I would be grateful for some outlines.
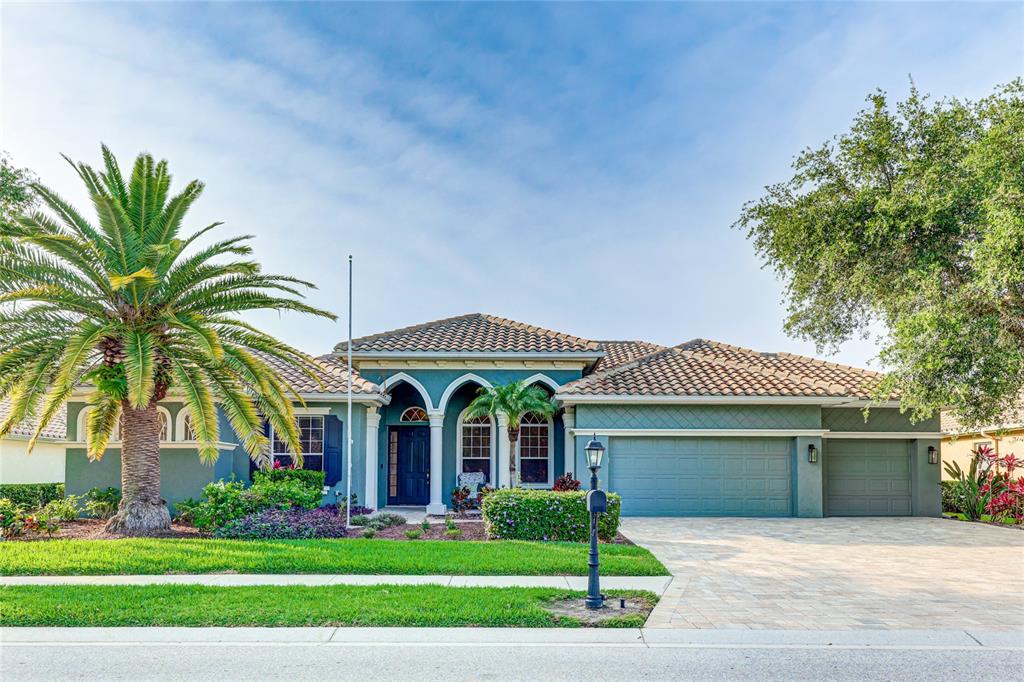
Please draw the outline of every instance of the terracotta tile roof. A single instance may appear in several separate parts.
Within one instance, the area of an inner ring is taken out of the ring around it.
[[[711,359],[736,363],[742,366],[754,366],[766,368],[786,374],[799,376],[812,381],[824,382],[837,386],[842,393],[861,399],[871,398],[871,392],[884,377],[882,373],[821,360],[815,358],[782,352],[776,353],[764,353],[749,349],[704,339],[696,339],[676,346],[681,350],[690,351]]]
[[[67,438],[66,405],[61,407],[41,433],[41,438],[52,440],[63,440]],[[29,438],[34,434],[38,424],[38,420],[28,419],[22,421],[12,429],[11,435]],[[10,412],[11,404],[8,399],[2,399],[0,403],[0,422],[5,420]]]
[[[605,352],[605,356],[600,359],[594,368],[594,372],[606,371],[626,363],[631,362],[651,353],[658,352],[666,349],[666,347],[650,342],[633,340],[635,341],[599,341],[601,349]]]
[[[585,395],[745,396],[826,397],[860,398],[868,396],[862,387],[868,379],[876,381],[881,377],[877,373],[790,354],[766,354],[712,341],[697,339],[606,370],[593,373],[562,388],[559,393]]]
[[[328,356],[313,358],[313,362],[317,369],[319,378],[323,385],[321,386],[301,370],[264,354],[260,354],[261,359],[273,367],[300,393],[343,393],[347,391],[347,368],[344,362],[340,362]],[[353,372],[353,394],[380,394],[379,386],[359,376],[357,372]]]
[[[353,353],[376,352],[398,352],[423,353],[446,352],[486,353],[520,352],[525,353],[596,353],[601,351],[597,342],[486,314],[475,313],[435,321],[354,339]],[[335,346],[335,353],[347,351],[347,342],[341,342]]]
[[[940,428],[942,432],[952,434],[978,433],[980,431],[992,432],[1008,428],[1024,428],[1024,392],[1022,392],[1020,406],[1010,414],[1002,425],[986,425],[981,427],[968,429],[963,426],[954,412],[950,410],[941,411]]]

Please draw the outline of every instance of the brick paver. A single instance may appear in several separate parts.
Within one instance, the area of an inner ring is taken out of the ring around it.
[[[624,518],[622,532],[635,542],[652,550],[675,576],[647,623],[648,627],[842,630],[849,629],[991,629],[1024,630],[1024,531],[931,518],[794,519],[702,518]]]

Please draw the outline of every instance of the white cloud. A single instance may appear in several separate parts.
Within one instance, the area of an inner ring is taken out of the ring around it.
[[[673,25],[692,33],[675,15],[653,22],[650,10],[602,9],[627,16],[620,46],[610,42],[585,7],[551,9],[544,24],[550,34],[527,37],[522,22],[492,21],[519,56],[549,55],[541,73],[468,39],[452,43],[423,15],[387,6],[376,23],[335,8],[350,33],[376,38],[364,45],[290,18],[287,6],[185,5],[5,5],[2,9],[2,146],[60,191],[84,205],[85,197],[58,153],[96,162],[100,140],[109,143],[126,165],[141,148],[168,159],[179,182],[198,176],[208,183],[192,224],[226,220],[225,232],[252,232],[265,269],[304,276],[320,284],[313,303],[344,313],[346,254],[357,256],[356,333],[365,333],[478,309],[597,338],[644,338],[669,344],[702,335],[766,349],[814,350],[781,334],[780,284],[760,268],[743,234],[729,228],[744,200],[756,197],[762,185],[783,177],[792,154],[841,130],[876,84],[905,93],[907,72],[930,92],[978,96],[1015,74],[1021,62],[1020,22],[998,21],[1000,11],[873,5],[781,22],[761,6],[700,8],[715,17],[745,16],[745,20],[672,46]],[[288,341],[314,352],[327,351],[343,334],[343,324],[265,314],[258,321]],[[389,58],[403,44],[423,49],[419,69],[396,68]],[[861,365],[874,353],[869,343],[851,343],[839,359]],[[622,61],[633,48],[660,59],[641,69]]]

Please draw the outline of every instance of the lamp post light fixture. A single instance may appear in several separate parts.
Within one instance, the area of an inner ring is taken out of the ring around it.
[[[600,593],[599,576],[598,527],[598,515],[607,510],[607,498],[605,492],[598,489],[598,471],[601,465],[605,449],[602,443],[596,439],[596,433],[593,439],[584,448],[586,453],[591,474],[591,488],[586,497],[587,507],[590,514],[590,550],[588,562],[588,592],[585,601],[586,609],[600,609],[604,607],[604,596]]]
[[[818,449],[816,445],[812,443],[808,445],[808,462],[815,465],[818,461]]]
[[[929,446],[927,449],[928,457],[928,462],[933,465],[938,464],[938,453],[937,449],[933,446]]]

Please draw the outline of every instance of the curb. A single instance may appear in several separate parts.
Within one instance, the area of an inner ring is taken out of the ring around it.
[[[369,628],[329,627],[279,628],[240,627],[236,628],[140,627],[109,628],[3,627],[0,631],[0,646],[104,645],[151,646],[254,644],[341,646],[405,645],[449,646],[554,646],[565,645],[664,648],[802,648],[971,649],[983,648],[1024,650],[1024,631],[910,630],[801,631],[797,630],[660,630],[656,629],[458,628],[373,627]]]

